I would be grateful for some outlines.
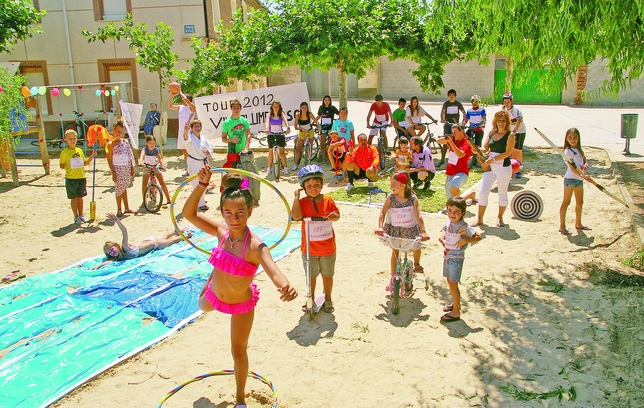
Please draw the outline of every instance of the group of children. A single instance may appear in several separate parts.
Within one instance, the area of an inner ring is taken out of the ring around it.
[[[69,129],[65,133],[66,148],[61,151],[60,158],[60,168],[65,171],[65,183],[66,191],[74,217],[74,223],[79,225],[88,221],[84,214],[84,206],[83,199],[87,194],[87,185],[85,171],[85,167],[95,159],[97,149],[93,149],[89,157],[85,156],[83,149],[76,147],[78,136],[75,130]],[[125,214],[134,214],[129,205],[127,190],[131,185],[134,174],[135,162],[133,151],[128,140],[123,138],[125,127],[123,122],[119,120],[113,126],[113,136],[106,146],[106,154],[107,160],[115,187],[115,192],[117,208],[116,216],[120,218]],[[145,146],[141,150],[138,165],[151,170],[143,174],[142,183],[142,196],[144,198],[150,175],[150,171],[154,171],[158,182],[162,189],[166,199],[166,204],[170,203],[170,195],[162,173],[165,168],[160,150],[155,144],[154,136],[147,136]]]

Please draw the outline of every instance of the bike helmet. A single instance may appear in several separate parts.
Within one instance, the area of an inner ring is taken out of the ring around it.
[[[471,100],[471,101],[475,101],[475,100],[479,102],[481,102],[481,99],[479,95],[475,94],[476,95],[472,95]]]
[[[302,188],[304,187],[304,183],[308,180],[312,178],[316,178],[318,177],[324,179],[324,170],[318,165],[313,164],[309,164],[301,168],[298,172],[298,181]]]
[[[506,92],[505,94],[504,92],[503,99],[508,99],[513,100],[513,94],[508,92]]]

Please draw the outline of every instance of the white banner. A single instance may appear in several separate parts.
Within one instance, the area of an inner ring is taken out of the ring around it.
[[[123,120],[124,120],[127,132],[129,136],[130,143],[134,149],[139,149],[138,144],[138,138],[140,126],[143,105],[139,104],[129,103],[119,100]]]
[[[305,82],[250,90],[232,93],[213,95],[195,98],[194,102],[197,112],[197,116],[203,124],[202,132],[210,138],[221,138],[221,129],[223,122],[233,113],[230,109],[230,101],[236,99],[240,101],[242,105],[241,115],[248,119],[253,133],[265,130],[265,120],[273,102],[279,101],[288,120],[291,125],[296,114],[299,110],[301,102],[309,102],[308,88]]]

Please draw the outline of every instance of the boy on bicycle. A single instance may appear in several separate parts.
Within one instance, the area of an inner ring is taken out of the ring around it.
[[[381,126],[394,126],[391,122],[392,114],[389,103],[383,101],[383,96],[379,94],[375,96],[375,101],[371,106],[367,118],[367,127],[371,129],[369,134],[368,143],[370,146],[372,143],[373,137],[382,132],[384,140],[385,152],[386,156],[391,154],[387,147],[386,129],[380,129]],[[371,120],[372,113],[376,115],[373,122]]]

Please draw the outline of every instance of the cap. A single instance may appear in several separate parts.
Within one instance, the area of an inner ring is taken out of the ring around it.
[[[503,99],[508,99],[513,100],[513,96],[512,93],[506,92],[505,94],[504,92]]]

